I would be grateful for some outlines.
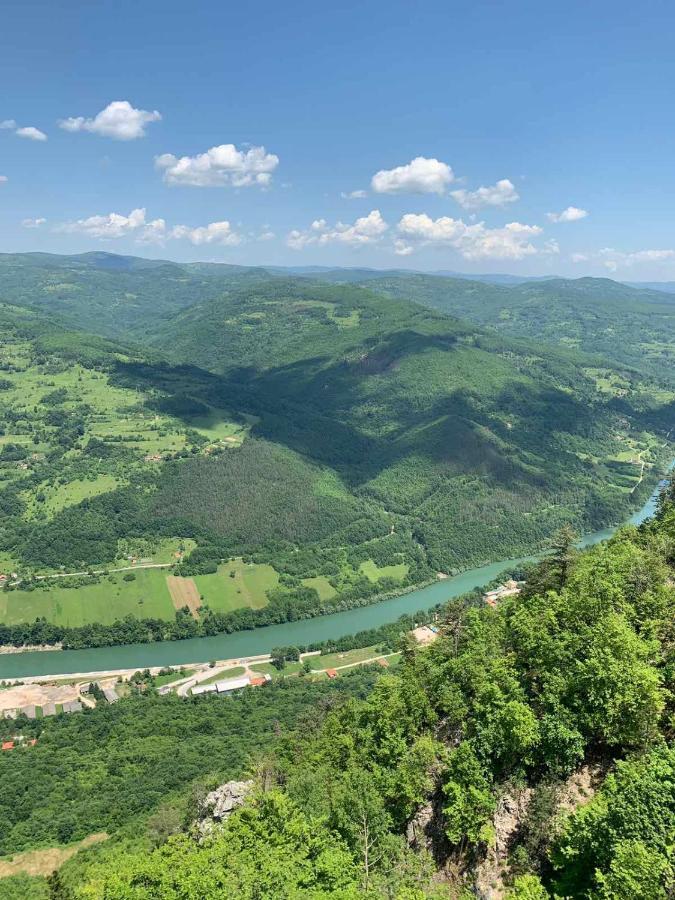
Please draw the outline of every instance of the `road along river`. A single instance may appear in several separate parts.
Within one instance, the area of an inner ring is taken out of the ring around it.
[[[229,634],[184,640],[65,651],[29,651],[21,653],[0,655],[0,680],[30,676],[109,671],[121,669],[137,669],[249,657],[270,652],[273,647],[305,645],[351,634],[395,621],[401,615],[427,609],[489,583],[517,560],[502,560],[455,576],[382,602],[334,614]],[[659,491],[658,487],[643,508],[628,519],[631,524],[639,524],[654,513]],[[584,536],[579,546],[589,546],[610,537],[617,529],[609,528]]]

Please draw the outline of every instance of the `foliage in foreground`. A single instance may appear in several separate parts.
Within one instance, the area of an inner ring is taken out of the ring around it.
[[[669,580],[675,553],[675,504],[664,501],[657,520],[639,529],[625,529],[610,542],[576,556],[566,545],[536,570],[523,594],[495,610],[452,604],[446,611],[442,638],[425,651],[407,645],[400,674],[382,676],[366,699],[352,699],[285,739],[258,770],[258,791],[249,805],[233,816],[222,833],[202,846],[185,832],[150,853],[100,856],[84,865],[76,859],[64,868],[64,878],[76,897],[145,900],[155,897],[213,897],[316,898],[460,896],[495,840],[493,813],[501,796],[527,785],[536,796],[504,862],[507,892],[521,900],[543,900],[554,895],[591,900],[665,900],[673,886],[673,835],[675,831],[675,749],[672,745],[675,595]],[[569,774],[588,761],[609,773],[592,800],[565,813],[558,802]],[[404,836],[419,808],[428,802],[435,811],[425,842],[444,873],[445,886],[431,887],[427,849],[411,850]]]

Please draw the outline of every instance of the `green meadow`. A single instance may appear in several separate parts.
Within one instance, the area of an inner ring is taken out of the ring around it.
[[[238,558],[219,566],[218,573],[194,576],[194,580],[203,598],[203,603],[208,605],[213,611],[226,612],[243,607],[258,609],[267,605],[268,600],[266,592],[278,586],[279,576],[272,566],[265,564],[247,564]]]

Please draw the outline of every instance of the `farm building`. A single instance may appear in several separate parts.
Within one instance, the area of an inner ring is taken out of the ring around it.
[[[215,686],[218,693],[224,693],[250,686],[249,677],[247,676],[241,676],[239,677],[231,678],[216,682]]]
[[[216,692],[216,685],[213,683],[209,684],[203,685],[198,685],[194,686],[191,690],[192,696],[208,693],[212,693]]]
[[[116,702],[120,699],[119,696],[113,688],[102,688],[106,700],[110,705]]]
[[[54,702],[50,702],[42,705],[42,711],[43,717],[57,714],[56,713],[56,706]]]
[[[63,712],[65,713],[78,712],[82,711],[82,703],[78,700],[73,700],[71,701],[67,701],[62,704]]]
[[[14,749],[15,745],[14,741],[10,740],[2,742],[1,749],[2,751],[6,751]]]
[[[338,672],[333,668],[329,668],[325,670],[328,678],[333,679],[338,677]]]
[[[484,601],[489,605],[494,607],[498,601],[506,597],[519,594],[521,589],[517,581],[510,579],[503,584],[498,586],[496,589],[486,592],[483,597]]]
[[[23,713],[27,718],[32,719],[36,719],[36,709],[35,705],[28,705],[21,708],[21,713]]]

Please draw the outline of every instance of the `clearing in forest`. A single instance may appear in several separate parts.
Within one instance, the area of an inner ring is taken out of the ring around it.
[[[178,610],[187,606],[194,619],[199,619],[198,611],[201,606],[201,600],[199,591],[193,579],[191,578],[176,576],[167,576],[166,581],[172,600],[175,609]]]
[[[59,868],[80,850],[93,844],[107,839],[108,834],[101,832],[89,836],[79,842],[65,846],[33,850],[17,854],[8,859],[0,859],[0,879],[23,873],[32,876],[48,876]]]
[[[234,559],[219,566],[217,573],[196,576],[195,580],[206,603],[213,611],[226,612],[245,607],[256,609],[266,606],[268,602],[267,592],[277,587],[279,583],[279,576],[272,566],[265,564],[248,564],[239,559]]]

